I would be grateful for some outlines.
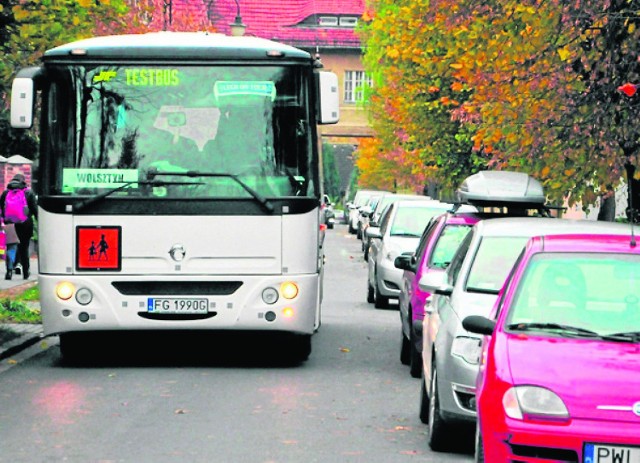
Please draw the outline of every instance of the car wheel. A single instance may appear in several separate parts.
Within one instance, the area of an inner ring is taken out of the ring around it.
[[[357,239],[362,239],[362,232],[360,228],[358,227],[356,230],[356,235]]]
[[[353,234],[355,233],[355,229],[352,226],[351,221],[349,221],[348,226],[348,230],[349,234]]]
[[[475,444],[475,463],[485,463],[484,448],[479,422],[476,423]]]
[[[381,295],[379,291],[378,283],[377,282],[377,277],[376,280],[374,284],[374,304],[375,308],[381,309],[389,307],[388,306],[389,300],[390,299],[386,297]]]
[[[416,348],[416,344],[412,329],[411,328],[410,350],[410,375],[414,378],[420,378],[422,375],[422,356],[420,352]]]
[[[409,365],[410,363],[410,341],[404,335],[404,333],[402,333],[402,339],[400,356],[400,360],[403,365]]]
[[[364,260],[367,261],[368,261],[369,253],[369,244],[367,241],[367,245],[364,248]]]
[[[367,280],[367,302],[370,303],[374,303],[375,298],[374,297],[374,289],[369,280]]]
[[[420,421],[424,424],[429,424],[429,397],[426,390],[426,380],[423,374],[421,382],[420,407],[419,415]]]
[[[445,451],[449,449],[448,430],[448,426],[441,415],[439,404],[439,393],[437,383],[437,370],[432,367],[431,389],[428,418],[429,429],[428,440],[429,447],[434,451]]]

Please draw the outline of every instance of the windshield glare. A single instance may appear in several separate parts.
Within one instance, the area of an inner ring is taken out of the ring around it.
[[[570,253],[544,253],[533,256],[520,282],[508,316],[507,324],[552,323],[590,330],[601,335],[605,335],[624,332],[640,332],[640,256],[623,254]]]
[[[434,248],[429,264],[430,267],[445,268],[449,265],[455,253],[464,239],[471,230],[471,226],[467,225],[446,225],[441,234]]]
[[[49,91],[50,109],[48,113],[52,141],[51,154],[55,179],[51,193],[75,195],[96,194],[129,182],[133,184],[113,196],[145,193],[135,181],[158,180],[166,183],[144,191],[160,197],[208,196],[247,197],[247,192],[229,176],[200,177],[190,185],[184,183],[184,177],[154,176],[174,172],[197,171],[238,176],[246,184],[264,196],[316,196],[317,173],[314,168],[305,77],[296,68],[236,66],[217,67],[191,66],[149,67],[131,66],[70,67],[58,66],[52,72],[56,77]],[[60,103],[70,93],[75,93],[76,104]],[[69,119],[68,126],[57,123],[59,119]],[[63,109],[68,107],[72,114],[59,114]]]
[[[424,207],[416,206],[410,207],[398,207],[390,229],[390,235],[395,236],[411,236],[420,237],[429,221],[433,217],[447,210],[446,206],[436,207],[438,206],[426,206]]]
[[[481,242],[472,264],[468,277],[465,290],[470,291],[487,292],[497,294],[503,285],[508,274],[526,243],[528,239],[527,237],[484,237]]]

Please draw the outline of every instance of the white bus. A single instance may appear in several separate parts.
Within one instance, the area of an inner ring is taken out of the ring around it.
[[[37,174],[39,253],[39,286],[45,335],[59,334],[62,357],[80,356],[92,334],[104,332],[172,330],[232,330],[267,331],[282,335],[296,359],[305,360],[311,352],[311,337],[320,325],[323,259],[322,240],[324,231],[318,219],[322,192],[317,124],[338,122],[337,76],[320,70],[316,60],[305,51],[271,41],[250,37],[230,37],[218,34],[161,32],[137,35],[97,37],[68,44],[46,51],[40,66],[21,70],[13,81],[11,105],[11,126],[28,129],[38,120],[40,144]]]

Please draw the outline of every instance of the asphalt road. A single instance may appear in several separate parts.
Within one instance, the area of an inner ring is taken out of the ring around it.
[[[235,338],[160,337],[128,340],[119,337],[102,341],[92,348],[103,356],[90,365],[70,366],[61,362],[55,336],[44,340],[15,358],[15,364],[0,371],[0,462],[248,462],[269,463],[292,462],[472,462],[471,449],[461,436],[459,453],[433,454],[426,444],[427,428],[418,419],[419,381],[410,377],[407,367],[399,363],[400,323],[397,309],[378,310],[366,302],[366,268],[358,240],[347,232],[345,225],[339,225],[328,231],[325,244],[327,258],[322,326],[313,339],[313,353],[308,361],[300,365],[285,365],[270,357],[268,340],[242,336]]]

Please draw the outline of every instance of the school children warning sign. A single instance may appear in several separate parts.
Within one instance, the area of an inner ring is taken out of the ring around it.
[[[92,270],[96,271],[107,270],[121,270],[121,226],[78,226],[76,229],[76,270]]]

